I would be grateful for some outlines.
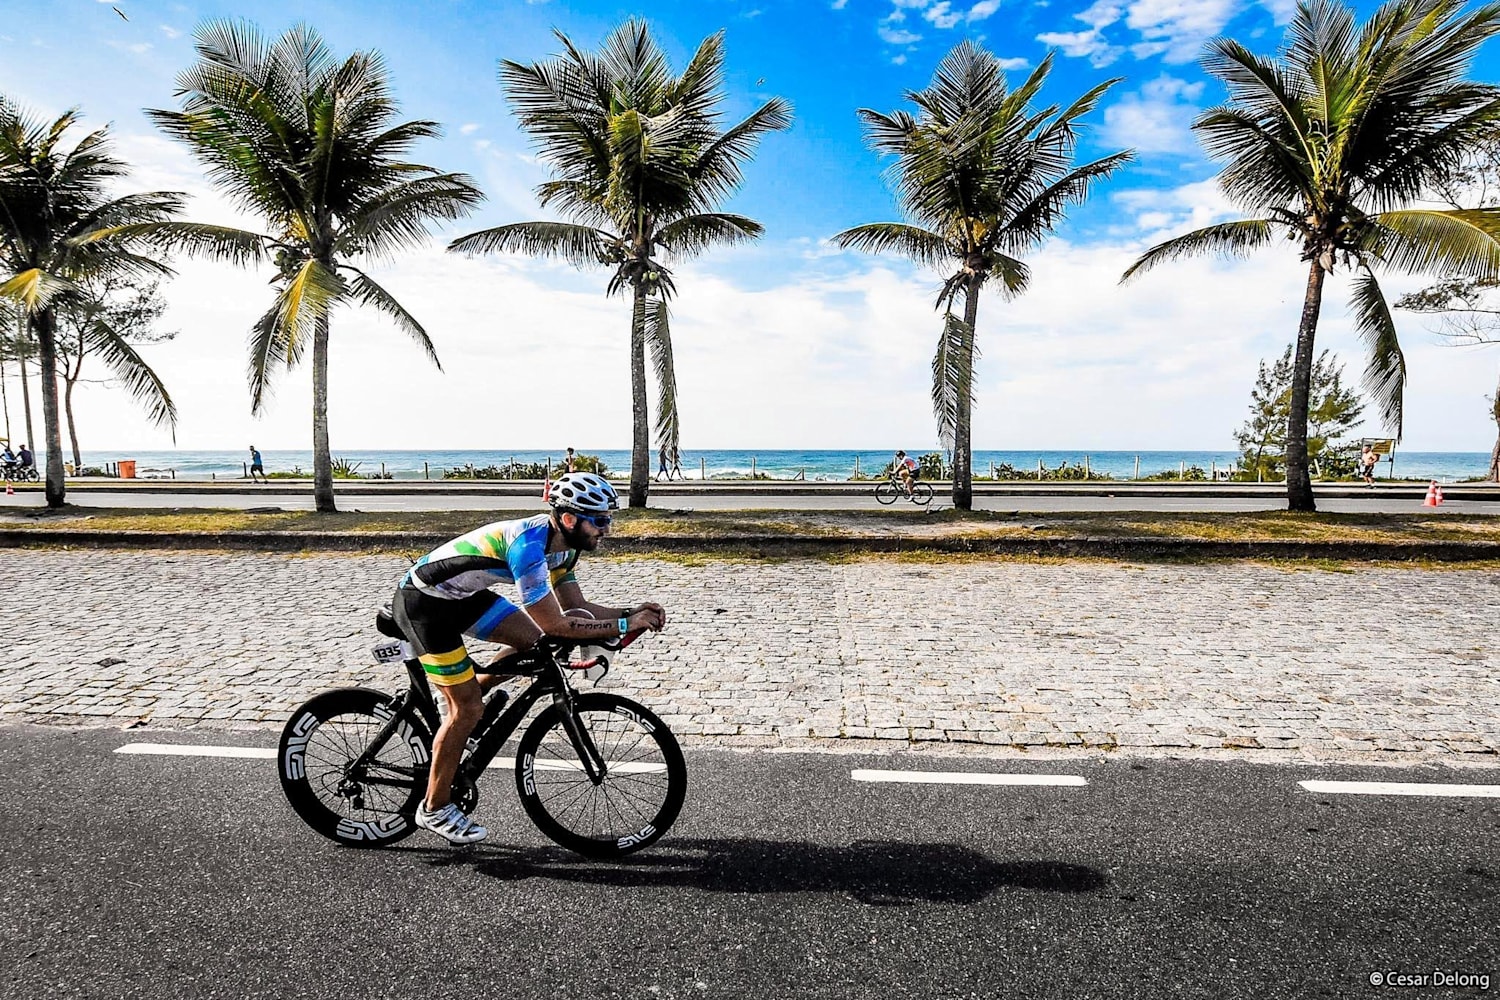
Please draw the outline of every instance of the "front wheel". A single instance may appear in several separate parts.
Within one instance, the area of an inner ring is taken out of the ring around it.
[[[283,791],[295,812],[316,832],[339,843],[357,847],[380,847],[399,841],[415,831],[414,813],[425,792],[429,770],[432,738],[424,723],[412,713],[398,719],[389,737],[363,766],[354,765],[395,716],[390,695],[364,688],[344,688],[319,694],[295,711],[283,730],[278,751],[278,770]]]
[[[586,857],[616,859],[655,843],[675,821],[684,800],[687,778],[684,758],[675,737],[660,719],[641,705],[615,695],[595,692],[575,696],[573,705],[582,730],[592,742],[604,764],[604,773],[597,785],[588,775],[565,727],[562,713],[555,703],[539,714],[524,734],[517,747],[516,780],[523,807],[536,826],[553,841]]]
[[[887,481],[877,484],[874,491],[876,500],[883,505],[890,505],[901,495],[901,491],[894,482]]]
[[[913,484],[912,494],[910,498],[916,504],[925,506],[933,499],[933,489],[928,483],[918,482]]]

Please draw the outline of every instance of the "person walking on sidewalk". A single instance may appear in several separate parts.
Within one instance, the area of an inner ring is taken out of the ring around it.
[[[565,462],[565,467],[564,471],[567,473],[572,473],[576,471],[576,458],[574,448],[569,447],[566,449]]]
[[[680,449],[675,443],[671,449],[671,474],[668,478],[685,479],[685,475],[682,470],[680,462]]]
[[[1379,457],[1374,451],[1371,445],[1365,443],[1360,459],[1360,469],[1367,486],[1374,487],[1374,473]]]
[[[656,481],[660,481],[665,476],[669,481],[671,476],[668,458],[669,452],[668,447],[666,443],[661,443],[659,450],[659,470],[655,477]]]
[[[268,483],[268,478],[265,473],[261,455],[253,444],[249,446],[251,459],[249,471],[250,478],[252,482],[257,482],[256,477],[258,473],[260,477],[259,481],[263,483]]]
[[[660,631],[667,622],[662,605],[647,601],[629,608],[605,606],[586,601],[573,571],[582,552],[596,550],[609,531],[619,498],[610,483],[593,473],[565,473],[547,489],[550,512],[527,518],[484,525],[449,542],[420,558],[401,580],[392,603],[393,618],[412,645],[427,676],[445,702],[444,718],[434,737],[426,796],[416,811],[416,824],[458,845],[482,841],[488,834],[452,802],[452,784],[468,739],[484,710],[483,690],[464,642],[464,635],[502,644],[501,656],[529,648],[544,634],[579,643],[611,638],[641,629]],[[520,587],[520,607],[489,588],[510,583]]]

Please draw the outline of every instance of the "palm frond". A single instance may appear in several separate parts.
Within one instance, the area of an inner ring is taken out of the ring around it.
[[[718,245],[731,245],[757,239],[764,231],[764,226],[746,216],[729,213],[703,213],[677,219],[664,226],[657,234],[657,242],[675,256],[692,257]]]
[[[277,366],[295,367],[314,335],[317,323],[327,317],[333,305],[346,294],[346,285],[340,277],[315,258],[304,261],[285,283],[272,307],[252,328],[248,377],[252,400],[252,413],[258,413],[267,396],[271,375]]]
[[[964,248],[956,245],[941,235],[913,225],[886,222],[857,226],[834,235],[830,240],[835,246],[871,253],[897,252],[924,266],[939,269],[964,256]]]
[[[348,298],[359,304],[372,306],[392,318],[400,328],[418,342],[434,365],[442,370],[434,345],[423,327],[385,288],[376,282],[367,273],[344,264],[343,269],[352,272],[353,278],[348,283]]]
[[[472,254],[500,252],[516,252],[533,256],[560,257],[579,267],[598,266],[610,262],[613,250],[621,241],[605,231],[591,227],[559,222],[538,221],[510,224],[479,231],[456,239],[450,243],[448,249],[456,252]]]
[[[144,406],[148,419],[158,426],[166,426],[171,430],[174,444],[177,410],[163,381],[140,355],[132,344],[105,323],[93,323],[85,326],[82,331],[87,348],[101,359],[125,388],[132,398]]]
[[[79,294],[80,289],[73,281],[36,268],[32,268],[14,275],[0,283],[0,297],[10,299],[23,308],[26,313],[34,315],[47,309],[62,297]]]
[[[1158,265],[1171,260],[1214,253],[1230,256],[1244,256],[1253,250],[1268,245],[1273,237],[1272,222],[1262,219],[1231,222],[1213,225],[1165,241],[1150,248],[1127,269],[1120,280],[1124,283]]]
[[[258,264],[266,259],[267,247],[277,242],[269,236],[225,226],[179,222],[152,222],[128,224],[92,230],[72,241],[77,246],[114,242],[126,245],[137,242],[143,242],[164,252],[182,252],[189,255],[241,265]]]
[[[658,390],[656,432],[657,442],[671,449],[678,446],[679,426],[675,366],[671,341],[669,309],[665,297],[654,297],[647,304],[645,337],[652,355],[654,375]]]
[[[1373,227],[1363,241],[1364,247],[1390,266],[1409,272],[1436,271],[1478,278],[1500,277],[1500,208],[1460,210],[1409,209],[1384,212],[1372,217]]]
[[[1365,267],[1354,279],[1351,305],[1354,315],[1356,330],[1368,348],[1369,355],[1364,374],[1364,385],[1380,412],[1385,426],[1393,432],[1398,440],[1402,437],[1404,388],[1406,381],[1406,365],[1390,310],[1374,274]]]
[[[956,439],[959,402],[965,398],[973,402],[973,361],[977,354],[973,329],[961,318],[950,311],[944,314],[944,324],[932,365],[932,400],[939,438],[945,450],[952,452]]]

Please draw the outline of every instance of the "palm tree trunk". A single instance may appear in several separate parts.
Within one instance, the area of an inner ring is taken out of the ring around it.
[[[630,507],[645,507],[647,503],[649,478],[649,437],[645,358],[646,293],[644,282],[633,285],[633,308],[631,334],[631,367],[633,426],[631,471],[628,502]]]
[[[4,359],[0,357],[0,406],[4,412],[5,434],[5,442],[10,443],[12,439],[8,403],[8,378],[5,371]]]
[[[977,275],[970,279],[965,295],[965,320],[969,334],[961,364],[967,374],[965,391],[960,393],[956,402],[953,465],[952,499],[956,509],[972,510],[972,455],[971,438],[972,392],[977,314],[981,278]]]
[[[56,379],[55,320],[50,308],[34,314],[31,323],[37,342],[42,388],[44,430],[46,438],[46,461],[45,494],[47,506],[51,508],[61,507],[65,500],[65,483],[60,433]]]
[[[26,353],[28,346],[24,337],[20,339],[18,351],[21,383],[23,394],[23,405],[26,428],[26,442],[35,449],[37,439],[34,434],[29,391],[29,381],[26,363]]]
[[[328,372],[329,320],[326,313],[317,319],[314,336],[313,355],[313,458],[315,509],[321,513],[332,513],[337,511],[334,497],[328,423]]]
[[[1307,443],[1308,413],[1315,336],[1320,310],[1325,273],[1319,261],[1314,259],[1311,263],[1304,303],[1296,343],[1286,445],[1286,463],[1288,511],[1315,512],[1316,508],[1309,474]]]
[[[1491,481],[1500,483],[1500,384],[1497,388],[1493,403],[1492,414],[1497,422],[1497,440],[1492,450],[1488,474]]]
[[[74,388],[76,383],[73,378],[65,378],[64,408],[72,451],[74,471],[82,469],[81,455],[76,432],[76,426],[73,409],[71,403]]]

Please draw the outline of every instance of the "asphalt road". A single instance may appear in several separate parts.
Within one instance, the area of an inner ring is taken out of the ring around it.
[[[1284,496],[1227,497],[1219,496],[1080,496],[1012,494],[993,496],[975,495],[975,510],[1036,512],[1145,511],[1230,512],[1285,510]],[[260,492],[183,493],[70,491],[68,502],[84,507],[277,509],[291,511],[315,509],[311,492],[280,492],[273,485]],[[912,505],[904,501],[886,509],[870,495],[838,495],[697,494],[653,496],[648,506],[666,509],[729,510],[768,509],[803,510],[912,510]],[[533,511],[540,508],[539,497],[528,496],[401,493],[386,496],[361,494],[337,497],[341,511],[497,510]],[[1439,508],[1424,508],[1417,498],[1376,494],[1368,497],[1325,496],[1318,499],[1319,511],[1343,513],[1414,513],[1426,511],[1465,514],[1500,514],[1500,500],[1448,500]],[[3,507],[31,508],[45,505],[39,490],[0,497]],[[935,510],[952,506],[946,495],[940,493],[931,505]]]
[[[423,832],[388,851],[364,852],[336,847],[303,828],[282,801],[271,761],[116,755],[115,748],[134,740],[273,746],[274,734],[53,729],[0,725],[0,956],[2,997],[644,997],[1014,998],[1467,996],[1478,989],[1371,987],[1372,975],[1482,974],[1500,990],[1500,798],[1373,797],[1305,792],[1297,783],[1310,778],[1500,783],[1500,769],[1445,771],[1089,759],[1048,760],[691,752],[689,803],[664,841],[623,865],[586,862],[550,845],[524,821],[505,773],[481,783],[489,843],[453,850]],[[1067,773],[1087,778],[1082,788],[856,783],[853,767]]]

